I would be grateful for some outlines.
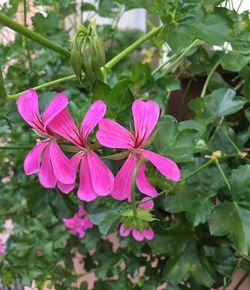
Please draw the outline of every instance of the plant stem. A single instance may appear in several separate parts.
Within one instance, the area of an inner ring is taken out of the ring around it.
[[[189,46],[182,50],[181,51],[179,57],[178,55],[179,53],[173,55],[158,67],[152,72],[152,76],[153,75],[155,74],[170,62],[178,56],[178,57],[174,62],[170,64],[169,70],[184,57],[187,52],[200,42],[200,40],[196,39],[196,40],[192,42]]]
[[[156,27],[158,28],[153,28],[151,31],[141,38],[128,47],[112,59],[105,65],[103,69],[105,68],[110,69],[114,66],[123,58],[137,47],[147,40],[151,37],[158,33],[160,31],[161,27]],[[64,77],[47,83],[37,86],[32,89],[37,90],[38,90],[45,87],[59,83],[64,81],[77,79],[75,75],[69,75],[71,76]],[[21,94],[25,92],[27,92],[27,90],[24,91],[16,94],[10,95],[7,96],[8,99],[15,99]],[[0,15],[0,24],[1,22],[1,13]]]
[[[28,45],[27,39],[24,36],[24,44],[27,52],[27,56],[29,65],[29,68],[31,68],[32,64],[30,51]],[[24,26],[27,27],[28,27],[27,20],[27,1],[25,0],[23,0],[23,4],[24,20]]]
[[[203,89],[200,97],[203,98],[205,97],[207,91],[208,85],[212,77],[212,76],[216,69],[219,65],[221,61],[221,59],[217,61],[212,68],[209,74],[208,75],[208,76],[203,87]]]
[[[14,21],[10,18],[5,15],[0,13],[0,24],[4,25],[19,33],[32,40],[42,45],[43,46],[48,48],[64,56],[69,57],[71,53],[67,50],[44,37],[30,30],[26,27]]]
[[[209,160],[205,163],[199,167],[197,168],[188,175],[182,179],[181,180],[181,181],[185,181],[192,177],[193,176],[201,171],[215,161],[214,160],[212,157],[210,160]]]
[[[230,191],[231,191],[231,187],[229,182],[224,172],[223,171],[217,158],[214,159],[216,165],[217,165],[218,168],[227,186],[229,190]]]
[[[154,28],[142,37],[129,46],[124,50],[117,55],[107,63],[106,63],[105,67],[106,69],[110,69],[115,65],[122,59],[139,46],[146,41],[157,34],[161,29],[163,27],[156,27]]]
[[[30,149],[34,147],[32,146],[0,146],[0,150],[13,150],[26,149]]]
[[[37,90],[38,90],[45,87],[59,83],[65,81],[69,80],[73,80],[76,79],[76,75],[72,75],[65,77],[46,83],[45,83],[41,85],[37,86],[32,89]],[[24,91],[13,95],[8,95],[7,98],[10,99],[15,99],[21,94],[27,92],[27,90]]]
[[[138,202],[135,204],[143,204],[149,201],[153,200],[166,193],[167,191],[168,190],[164,190],[160,192],[160,194],[159,192],[157,196],[150,198],[149,198],[144,201]]]
[[[141,159],[136,166],[134,171],[133,173],[132,182],[131,199],[132,206],[134,219],[137,219],[137,212],[136,199],[135,195],[136,185],[136,178],[141,165],[146,161],[143,159]]]
[[[1,66],[0,68],[0,104],[4,103],[7,97],[7,94],[5,89],[3,76]]]

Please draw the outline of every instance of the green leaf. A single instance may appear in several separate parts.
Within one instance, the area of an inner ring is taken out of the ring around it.
[[[197,114],[196,118],[202,122],[208,124],[214,121],[218,118],[235,113],[242,109],[247,100],[241,98],[235,97],[235,91],[231,89],[223,88],[214,91],[209,95],[205,96],[202,100],[201,98],[197,98],[193,100],[189,103],[191,109]]]
[[[98,99],[102,99],[107,105],[107,116],[114,119],[125,118],[127,117],[128,110],[129,110],[131,105],[134,100],[134,98],[129,87],[131,83],[131,81],[127,78],[122,80],[115,84],[115,85],[112,89],[107,85],[101,82],[97,82],[93,91],[93,98],[94,100]]]
[[[89,217],[92,223],[98,226],[101,234],[106,235],[114,228],[119,224],[123,205],[121,203],[117,202],[112,199],[108,198],[104,198],[97,200],[95,204],[94,203],[95,208],[91,208],[89,211],[90,212]]]
[[[211,287],[214,281],[213,276],[212,277],[213,272],[206,257],[201,254],[194,242],[192,242],[187,244],[187,245],[183,250],[182,254],[178,256],[172,257],[167,261],[166,267],[163,274],[164,276],[164,280],[169,283],[173,284],[177,284],[181,282],[181,281],[185,281],[191,276],[200,284],[204,285],[208,287]]]
[[[206,13],[201,7],[197,7],[193,10],[192,15],[193,15],[192,22],[187,21],[187,25],[189,32],[193,34],[195,37],[205,41],[214,45],[223,45],[225,41],[229,39],[233,26],[233,21],[228,17],[227,13],[227,9],[221,8],[216,8],[210,13]]]
[[[232,114],[239,111],[243,107],[246,102],[244,99],[240,98],[235,99],[235,91],[231,89],[226,89],[222,88],[224,89],[219,89],[214,91],[211,95],[206,96],[205,101],[207,107],[212,116],[217,117],[215,118],[220,117]]]
[[[155,149],[155,151],[172,159],[178,162],[184,162],[192,160],[192,156],[193,150],[198,142],[199,134],[198,130],[190,128],[186,128],[179,130],[177,120],[171,116],[166,115],[161,117],[158,123],[158,132],[154,142],[153,141],[153,146]]]
[[[221,236],[228,235],[233,242],[237,250],[243,254],[247,255],[250,248],[250,227],[249,223],[250,217],[250,212],[244,208],[239,206],[235,203],[228,202],[224,202],[216,206],[209,219],[209,226],[211,234],[217,236]]]
[[[214,207],[211,198],[215,194],[208,191],[202,194],[196,192],[191,188],[185,187],[181,190],[177,189],[175,193],[171,195],[166,195],[164,202],[164,206],[165,210],[170,211],[168,212],[175,213],[186,212],[188,217],[194,226],[196,226],[201,223],[205,223],[207,217],[211,212]]]
[[[241,166],[234,170],[232,172],[230,180],[231,187],[233,200],[243,206],[247,206],[248,209],[250,209],[250,165],[243,165],[245,166]]]
[[[250,60],[250,56],[246,56],[235,52],[233,51],[229,51],[222,59],[221,64],[223,68],[223,69],[231,71],[239,72],[242,68],[248,64]]]

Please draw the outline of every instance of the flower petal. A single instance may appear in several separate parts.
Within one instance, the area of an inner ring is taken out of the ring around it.
[[[152,199],[151,201],[149,197],[145,197],[145,199],[144,197],[139,205],[140,208],[149,209],[153,209],[154,205],[154,203]]]
[[[70,185],[74,183],[76,178],[76,170],[75,166],[73,166],[72,162],[65,156],[56,142],[52,142],[50,145],[50,156],[53,168],[54,173],[59,182]]]
[[[135,240],[140,241],[142,241],[144,238],[142,234],[138,231],[134,229],[132,230],[132,234]]]
[[[100,121],[99,125],[99,129],[97,132],[96,137],[99,143],[104,146],[111,148],[128,149],[132,149],[134,146],[134,137],[131,132],[130,132],[125,128],[116,122],[110,119],[104,119]]]
[[[145,170],[146,166],[145,164],[142,164],[139,170],[137,175],[136,182],[138,189],[143,193],[149,196],[154,197],[158,195],[157,191],[155,189],[149,182],[145,174]]]
[[[119,231],[121,236],[123,237],[127,237],[130,233],[132,229],[131,227],[126,230],[125,229],[124,224],[121,224],[120,229]]]
[[[38,96],[36,92],[32,89],[29,89],[28,91],[20,95],[17,101],[18,112],[27,123],[36,130],[43,134],[44,133],[45,133],[43,124],[40,116],[38,104]]]
[[[74,188],[75,187],[75,183],[69,184],[64,184],[60,182],[57,182],[57,186],[59,189],[61,191],[66,194],[70,193]]]
[[[43,121],[45,129],[54,118],[62,111],[66,108],[69,102],[67,96],[63,93],[58,93],[50,103],[44,112],[43,117]]]
[[[111,193],[112,197],[117,200],[123,200],[129,198],[130,198],[131,193],[132,181],[133,173],[135,169],[137,161],[137,160],[131,153],[125,162],[116,176],[114,182],[114,187]]]
[[[88,136],[90,133],[103,118],[106,112],[106,106],[104,102],[100,100],[98,100],[91,105],[86,114],[82,122],[80,132],[84,140],[86,140]]]
[[[41,184],[46,188],[55,188],[56,186],[57,180],[54,174],[50,158],[50,146],[52,145],[48,145],[45,149],[44,152],[42,164],[39,173],[39,179]]]
[[[88,160],[86,156],[83,156],[82,159],[80,167],[80,177],[79,188],[77,194],[78,198],[84,201],[89,202],[94,200],[95,198],[96,200],[97,195],[94,190],[93,187],[91,179],[89,167]]]
[[[80,137],[78,130],[72,117],[67,109],[65,109],[58,114],[57,114],[49,124],[49,128],[59,135],[70,141],[77,146],[82,147],[83,147],[83,143]]]
[[[114,177],[110,170],[109,169],[105,164],[93,151],[89,151],[87,155],[87,156],[89,167],[92,183],[94,190],[97,194],[97,195],[104,196],[108,195],[112,191],[114,184]]]
[[[159,171],[159,172],[167,178],[177,182],[178,181],[180,180],[180,171],[176,163],[170,159],[150,151],[141,149],[139,152],[153,164]]]
[[[42,153],[44,149],[48,144],[48,141],[44,141],[37,143],[34,147],[28,154],[25,159],[24,164],[24,168],[25,174],[30,175],[38,172],[40,168],[41,156]]]
[[[136,145],[137,147],[143,145],[149,137],[153,130],[154,129],[159,117],[160,111],[159,107],[157,103],[153,101],[149,101],[145,102],[139,99],[135,101],[134,102],[132,106],[132,110],[136,135]]]
[[[151,228],[143,230],[143,236],[148,240],[152,240],[154,237],[154,233],[152,229]]]

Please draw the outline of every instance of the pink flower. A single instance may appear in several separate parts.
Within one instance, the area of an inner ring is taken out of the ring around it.
[[[142,241],[144,238],[148,240],[152,240],[154,237],[154,233],[152,229],[153,228],[149,228],[145,229],[141,232],[131,227],[125,230],[125,228],[124,224],[121,224],[120,229],[120,235],[123,237],[127,237],[132,231],[132,235],[136,241]],[[145,209],[152,209],[154,205],[154,202],[151,200],[147,201],[148,199],[148,197],[144,198],[142,200],[143,203],[142,203],[138,206]]]
[[[96,154],[92,146],[87,139],[89,135],[104,116],[106,111],[106,106],[103,101],[99,100],[91,105],[84,118],[79,131],[76,126],[72,117],[67,109],[64,110],[56,116],[50,124],[53,131],[73,143],[79,148],[79,152],[74,155],[71,160],[72,163],[75,167],[75,171],[80,166],[80,178],[79,187],[77,194],[80,199],[88,202],[93,200],[98,196],[104,196],[109,195],[113,187],[114,179],[113,175],[109,169]],[[70,184],[60,188],[63,192],[68,193],[75,187],[75,183]]]
[[[57,94],[45,110],[42,119],[40,115],[38,105],[38,97],[36,93],[33,89],[29,89],[28,91],[20,95],[17,102],[18,111],[23,118],[30,126],[34,128],[36,132],[46,138],[42,141],[39,141],[26,157],[24,163],[24,170],[27,175],[38,173],[40,182],[45,188],[55,188],[57,184],[59,188],[65,184],[71,184],[75,181],[76,175],[75,169],[70,163],[68,158],[63,153],[57,143],[58,137],[53,132],[50,127],[51,122],[58,114],[64,110],[68,104],[68,99],[63,93]]]
[[[0,240],[0,256],[4,255],[5,251],[4,245],[1,239]]]
[[[137,100],[133,102],[132,110],[135,130],[135,134],[133,134],[121,125],[110,119],[103,119],[99,124],[99,129],[96,136],[100,144],[111,148],[128,149],[130,153],[127,159],[118,173],[115,178],[114,187],[112,193],[113,198],[119,200],[123,200],[130,197],[132,180],[133,173],[139,160],[143,158],[150,161],[159,171],[163,175],[167,178],[177,182],[180,178],[180,172],[178,167],[175,162],[165,157],[150,151],[142,148],[147,147],[147,141],[155,127],[159,117],[160,110],[158,104],[153,101],[149,101],[145,102],[141,100]],[[136,180],[137,188],[143,193],[149,196],[153,197],[157,196],[157,192],[148,181],[145,175],[146,164],[142,164],[139,170]]]
[[[80,206],[79,207],[78,212],[71,218],[67,219],[65,218],[63,219],[65,227],[69,228],[72,235],[78,236],[81,238],[85,236],[85,232],[88,228],[89,229],[93,228],[93,225],[89,219],[86,212],[83,207],[82,205]]]

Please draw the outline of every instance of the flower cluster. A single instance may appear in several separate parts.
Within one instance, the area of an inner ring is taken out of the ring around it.
[[[27,175],[37,173],[41,184],[48,189],[57,187],[66,194],[73,190],[76,184],[77,172],[79,172],[79,186],[77,192],[78,199],[88,202],[93,201],[98,196],[106,196],[110,194],[115,200],[131,200],[132,177],[138,162],[143,159],[152,163],[162,175],[171,180],[176,181],[180,180],[180,170],[174,161],[146,149],[151,144],[151,137],[160,115],[159,105],[153,101],[135,100],[132,106],[132,111],[134,122],[134,134],[113,120],[104,118],[106,111],[106,105],[101,99],[93,103],[88,110],[79,128],[76,125],[67,108],[69,102],[67,96],[63,93],[57,94],[41,116],[39,112],[38,97],[34,90],[30,89],[19,96],[17,104],[19,113],[23,118],[44,140],[38,140],[36,145],[28,154],[24,162],[24,170]],[[99,128],[96,134],[96,139],[100,144],[109,148],[127,150],[123,155],[128,157],[115,177],[110,170],[97,154],[97,144],[91,144],[87,138],[99,123]],[[150,197],[157,197],[157,191],[150,183],[145,174],[146,166],[144,162],[140,167],[136,179],[136,184],[140,192]],[[75,154],[69,159],[62,151],[65,142],[73,143]],[[144,237],[150,239],[153,235],[150,230],[150,234],[144,233]],[[132,229],[125,230],[120,231],[126,235]],[[74,224],[79,222],[75,219]],[[138,240],[142,238],[138,236]]]
[[[83,207],[82,204],[80,207],[79,205],[78,212],[71,218],[63,218],[64,224],[70,231],[72,235],[78,236],[81,238],[83,238],[85,236],[85,232],[88,228],[89,229],[93,228],[93,225],[89,219],[86,212]]]

